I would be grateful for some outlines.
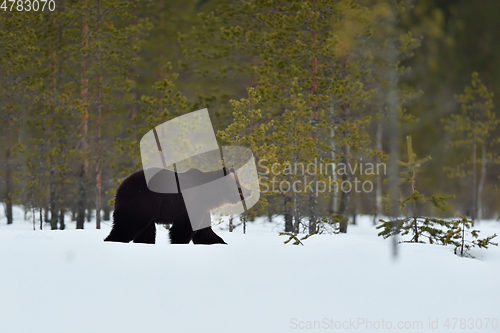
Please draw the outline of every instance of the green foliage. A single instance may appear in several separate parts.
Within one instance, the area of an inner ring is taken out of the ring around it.
[[[497,236],[496,234],[480,239],[478,230],[470,230],[474,222],[465,216],[461,216],[460,219],[453,220],[449,224],[449,228],[444,239],[444,243],[454,245],[454,253],[462,257],[467,256],[472,257],[470,250],[475,247],[483,248],[487,249],[491,245],[498,246],[498,243],[491,242]]]
[[[400,208],[403,213],[409,203],[413,208],[413,216],[409,217],[386,221],[381,219],[381,224],[376,227],[381,230],[378,235],[386,238],[398,235],[405,236],[411,232],[413,237],[407,242],[423,242],[422,238],[424,238],[431,244],[435,243],[444,244],[445,231],[449,226],[449,222],[441,219],[417,216],[417,205],[431,204],[434,207],[443,211],[447,209],[447,200],[455,197],[453,196],[432,195],[428,197],[421,193],[416,188],[416,176],[422,164],[430,160],[430,156],[423,159],[417,159],[416,155],[413,151],[411,136],[407,136],[407,142],[408,162],[398,161],[399,164],[407,169],[401,172],[402,176],[399,183],[409,184],[412,192],[407,197],[400,201]]]
[[[249,216],[262,216],[264,208],[275,214],[286,212],[293,215],[295,232],[304,231],[304,220],[309,217],[317,222],[311,233],[334,232],[354,209],[353,203],[361,199],[364,213],[372,212],[373,194],[350,194],[345,214],[334,217],[332,193],[324,192],[315,197],[315,189],[301,187],[296,193],[273,188],[273,183],[292,182],[313,176],[315,181],[330,180],[324,176],[293,173],[293,163],[354,163],[375,157],[383,161],[387,158],[387,135],[388,92],[396,92],[396,107],[403,133],[411,132],[418,151],[432,152],[433,160],[411,158],[400,165],[405,169],[400,181],[407,186],[400,204],[403,212],[414,206],[433,212],[446,209],[448,197],[430,194],[451,187],[459,197],[456,207],[467,212],[470,198],[484,183],[485,212],[493,213],[498,210],[499,116],[493,105],[492,87],[498,87],[498,61],[494,58],[498,37],[494,15],[498,6],[491,1],[478,6],[463,1],[451,11],[434,1],[360,1],[356,0],[276,1],[258,0],[232,1],[218,0],[191,2],[180,1],[101,0],[99,16],[96,1],[60,0],[55,11],[3,13],[0,17],[0,134],[0,200],[36,207],[58,206],[71,211],[78,196],[76,186],[83,162],[88,161],[87,209],[92,209],[95,178],[97,89],[101,90],[103,188],[111,199],[121,178],[140,168],[139,139],[152,127],[183,113],[208,107],[220,144],[248,146],[256,155],[263,195]],[[474,72],[470,85],[456,98],[460,109],[450,102],[450,93],[470,81],[471,70],[478,70],[483,81]],[[88,149],[83,153],[81,133],[83,117],[88,117]],[[474,191],[469,191],[475,167],[482,170]],[[382,135],[377,148],[370,142],[379,123]],[[453,182],[437,181],[444,164]],[[418,167],[424,163],[428,172],[420,178]],[[354,173],[351,177],[373,180],[371,176]],[[88,26],[87,43],[82,29],[84,20]],[[474,146],[485,154],[474,159]],[[394,86],[389,84],[388,75],[397,77]],[[424,225],[427,221],[417,216],[417,224]],[[435,122],[445,116],[442,127]],[[471,55],[462,50],[477,50]],[[443,149],[448,142],[452,149]]]
[[[486,87],[481,81],[477,72],[473,72],[472,77],[471,86],[466,87],[463,94],[455,96],[461,105],[461,110],[459,114],[454,114],[449,118],[442,120],[445,125],[445,130],[452,135],[453,140],[452,143],[453,147],[460,149],[461,152],[468,152],[460,163],[452,167],[444,167],[450,177],[457,177],[461,178],[472,174],[473,163],[477,163],[472,151],[473,146],[477,144],[486,145],[486,150],[489,155],[487,160],[490,161],[495,158],[492,154],[497,150],[489,147],[498,142],[497,138],[492,137],[500,122],[493,109],[494,108],[493,101],[494,94],[488,91]]]
[[[285,191],[273,185],[303,181],[304,175],[317,182],[330,181],[325,174],[306,175],[296,174],[291,165],[315,163],[320,157],[323,163],[333,163],[331,153],[336,147],[349,146],[354,154],[361,151],[370,142],[366,129],[372,118],[372,109],[366,105],[375,95],[375,89],[369,87],[373,82],[370,67],[374,63],[371,53],[359,50],[373,47],[366,41],[373,35],[373,28],[383,15],[382,6],[360,4],[345,0],[334,3],[327,1],[304,2],[292,1],[285,3],[270,1],[251,0],[239,2],[225,2],[213,13],[200,15],[200,24],[191,33],[179,36],[189,63],[197,68],[202,75],[217,78],[250,75],[254,87],[248,90],[248,98],[230,101],[234,110],[232,123],[217,133],[220,139],[233,145],[244,145],[251,148],[259,162],[259,173],[262,190],[261,203],[265,204],[267,196],[278,198],[288,197],[293,198],[280,209],[292,211],[295,217],[295,227],[297,232],[300,217],[315,214],[315,188],[303,186],[295,191]],[[324,192],[320,195],[327,200],[331,192]],[[346,152],[345,158],[348,162],[352,155]],[[332,141],[330,133],[333,129],[335,136]]]
[[[468,191],[468,196],[472,201],[471,214],[473,221],[477,216],[482,217],[482,200],[487,168],[488,165],[500,162],[500,158],[497,152],[498,148],[499,139],[494,136],[500,122],[493,109],[493,93],[490,93],[486,87],[481,81],[477,72],[473,72],[472,77],[471,86],[466,87],[463,93],[455,97],[461,104],[461,112],[443,120],[445,124],[445,130],[451,134],[453,147],[457,149],[457,154],[460,159],[452,166],[446,166],[445,169],[450,177],[457,178],[464,178],[465,182],[472,183],[472,191]],[[478,183],[477,176],[477,169],[479,164],[481,164],[481,179]],[[481,158],[478,158],[478,148],[481,147],[482,154]]]
[[[187,112],[189,105],[186,98],[180,91],[176,90],[175,81],[179,75],[174,72],[172,64],[168,62],[163,69],[165,74],[164,78],[154,83],[154,96],[142,95],[138,104],[140,107],[139,111],[133,115],[132,120],[126,127],[126,131],[127,135],[123,138],[118,138],[114,144],[116,154],[122,157],[117,161],[122,161],[125,156],[128,163],[120,163],[112,162],[111,167],[115,172],[113,176],[118,183],[135,170],[141,168],[141,160],[139,148],[139,143],[142,137],[153,128],[169,120],[179,116]],[[114,191],[114,187],[107,192],[111,195]],[[110,205],[113,202],[111,198]]]
[[[381,224],[376,227],[381,230],[378,235],[386,238],[399,235],[404,236],[410,234],[412,235],[410,240],[405,242],[415,243],[417,242],[424,243],[423,238],[430,244],[435,244],[446,245],[446,231],[449,227],[449,222],[445,220],[441,219],[425,217],[407,217],[389,221],[379,220]],[[417,231],[415,233],[415,225]]]
[[[461,146],[473,144],[474,137],[476,137],[479,143],[483,143],[491,134],[499,123],[500,120],[496,118],[496,114],[493,111],[493,93],[490,93],[486,87],[481,81],[477,72],[473,72],[472,77],[471,86],[466,87],[463,94],[456,96],[456,98],[461,104],[461,113],[453,116],[449,119],[444,120],[446,125],[445,129],[453,134],[456,134],[457,138],[454,142],[455,146]]]

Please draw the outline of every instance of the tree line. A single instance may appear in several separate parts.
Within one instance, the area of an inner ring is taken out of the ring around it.
[[[56,10],[41,12],[4,12],[0,17],[0,70],[1,146],[0,186],[8,223],[13,223],[12,205],[19,204],[41,224],[50,223],[50,229],[64,229],[68,212],[81,229],[94,213],[98,229],[102,218],[109,219],[114,192],[120,181],[140,166],[139,139],[153,127],[182,114],[208,107],[220,144],[249,146],[257,159],[262,193],[259,205],[245,214],[244,220],[264,215],[284,215],[286,232],[321,233],[326,223],[345,233],[350,222],[355,223],[358,214],[394,216],[400,214],[396,201],[410,194],[399,185],[399,160],[404,160],[407,135],[412,134],[414,149],[433,158],[419,175],[420,190],[429,196],[446,193],[456,195],[444,213],[432,206],[410,204],[408,215],[442,215],[466,214],[474,220],[495,217],[498,211],[499,186],[498,124],[494,93],[495,79],[484,67],[498,65],[474,62],[462,67],[457,66],[468,58],[458,52],[460,47],[478,42],[465,33],[474,19],[462,16],[468,6],[459,0],[445,6],[434,1],[348,0],[273,1],[251,0],[238,2],[218,0],[185,2],[177,1],[74,0],[57,2]],[[387,164],[384,174],[367,172],[352,165]],[[293,165],[328,167],[328,172],[291,171]],[[356,182],[372,185],[359,192],[353,189]],[[464,79],[449,83],[451,75]],[[327,183],[337,191],[323,190]],[[486,3],[485,12],[496,4]],[[339,165],[349,166],[340,173]]]

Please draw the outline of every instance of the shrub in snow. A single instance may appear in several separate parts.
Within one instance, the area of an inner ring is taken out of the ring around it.
[[[411,194],[406,198],[400,202],[401,211],[404,213],[408,204],[411,204],[413,209],[413,216],[409,217],[399,218],[387,221],[380,219],[381,224],[376,228],[382,231],[377,235],[387,238],[391,236],[399,235],[403,236],[412,233],[412,238],[407,242],[424,242],[445,244],[446,231],[450,226],[450,222],[440,219],[421,216],[417,216],[417,205],[429,204],[438,209],[444,211],[447,206],[447,200],[455,196],[449,196],[432,195],[428,197],[416,190],[416,174],[421,165],[432,158],[429,156],[423,159],[417,160],[412,148],[411,136],[407,136],[408,162],[398,161],[401,166],[406,167],[407,170],[401,173],[400,183],[405,183],[411,185]]]
[[[469,252],[472,247],[487,248],[491,245],[498,246],[498,243],[491,242],[497,235],[495,234],[482,239],[479,238],[479,230],[469,230],[472,225],[472,220],[468,220],[466,216],[462,216],[461,219],[454,220],[450,223],[450,227],[445,237],[445,243],[455,245],[454,253],[462,257],[467,256],[473,257]]]
[[[342,223],[348,223],[348,219],[342,214],[328,214],[328,215],[317,220],[316,232],[307,234],[299,239],[299,234],[295,232],[280,232],[279,236],[286,236],[290,237],[283,243],[286,244],[293,240],[293,245],[305,245],[301,242],[304,240],[315,234],[326,234],[324,233],[333,234],[340,234],[340,227]]]

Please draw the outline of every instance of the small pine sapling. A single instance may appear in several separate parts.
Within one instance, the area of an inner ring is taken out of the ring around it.
[[[417,216],[417,204],[431,204],[436,208],[443,211],[447,208],[447,200],[455,196],[442,196],[433,194],[429,197],[427,197],[416,189],[416,174],[421,165],[432,158],[429,156],[423,159],[417,160],[416,155],[412,149],[412,143],[411,136],[407,136],[408,162],[398,161],[399,164],[408,170],[401,172],[402,177],[398,182],[403,183],[410,184],[411,188],[411,194],[406,198],[400,202],[400,210],[405,211],[407,204],[411,204],[413,209],[413,216],[400,218],[388,221],[378,220],[383,223],[376,227],[382,231],[377,235],[387,238],[398,235],[404,236],[411,232],[413,236],[409,242],[414,243],[423,243],[424,237],[430,244],[437,243],[443,244],[446,234],[445,230],[449,227],[449,222],[441,219],[421,216]]]
[[[454,253],[462,257],[467,256],[473,257],[469,252],[474,247],[484,248],[487,249],[489,245],[498,246],[498,244],[491,241],[498,235],[494,234],[483,239],[479,239],[479,230],[468,230],[473,226],[473,221],[468,219],[466,216],[461,216],[461,219],[454,220],[450,223],[450,227],[446,235],[445,240],[445,244],[451,244],[455,246]],[[472,238],[472,240],[468,239]]]

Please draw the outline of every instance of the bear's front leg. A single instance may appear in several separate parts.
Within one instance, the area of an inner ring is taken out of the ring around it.
[[[219,244],[227,244],[226,242],[213,231],[211,227],[207,227],[196,231],[192,239],[194,244],[202,244],[206,245]]]
[[[217,244],[228,244],[212,230],[211,226],[211,222],[210,213],[208,212],[203,215],[203,225],[208,227],[203,228],[196,231],[192,239],[194,244],[202,244],[206,245]]]

